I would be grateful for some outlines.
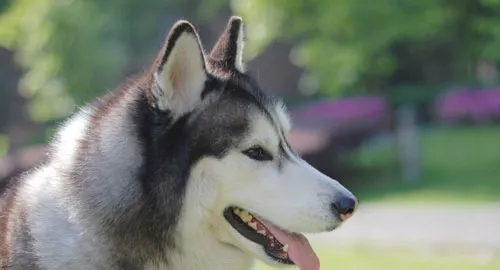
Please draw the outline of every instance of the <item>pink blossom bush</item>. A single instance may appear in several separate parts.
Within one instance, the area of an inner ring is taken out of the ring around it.
[[[482,90],[459,89],[446,92],[438,98],[435,104],[435,109],[438,119],[445,123],[451,123],[449,124],[466,122],[477,123],[486,123],[500,120],[500,88],[489,88]]]
[[[325,120],[335,121],[337,125],[350,124],[357,121],[360,122],[376,122],[386,118],[388,111],[386,102],[383,98],[377,97],[352,97],[350,98],[346,98],[322,101],[311,103],[291,113],[292,115],[298,118],[305,118],[318,121]]]

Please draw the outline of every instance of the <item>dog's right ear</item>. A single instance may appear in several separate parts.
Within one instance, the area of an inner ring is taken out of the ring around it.
[[[148,91],[148,97],[152,105],[156,108],[163,111],[169,111],[176,115],[181,115],[193,109],[201,100],[201,96],[207,76],[204,52],[195,29],[189,22],[181,20],[174,25],[167,38],[166,43],[161,50],[156,60],[153,70],[153,82]]]

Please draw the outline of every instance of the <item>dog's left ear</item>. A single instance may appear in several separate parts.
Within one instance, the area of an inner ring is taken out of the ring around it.
[[[210,56],[221,64],[223,69],[229,70],[233,70],[235,69],[244,74],[245,70],[243,59],[244,36],[243,29],[243,22],[241,18],[236,16],[232,16],[229,20],[225,30],[219,38],[211,52]]]
[[[148,95],[153,107],[165,111],[169,110],[175,115],[181,115],[193,109],[201,100],[201,96],[207,77],[205,58],[203,50],[197,33],[193,25],[186,21],[181,20],[173,26],[168,36],[165,44],[159,54],[155,63],[153,76],[154,82],[150,88]]]

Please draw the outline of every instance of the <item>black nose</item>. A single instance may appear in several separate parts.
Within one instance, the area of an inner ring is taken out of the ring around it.
[[[332,204],[332,206],[333,210],[339,214],[341,220],[345,220],[352,216],[356,209],[358,204],[358,200],[355,197],[351,196],[343,196],[339,198]]]

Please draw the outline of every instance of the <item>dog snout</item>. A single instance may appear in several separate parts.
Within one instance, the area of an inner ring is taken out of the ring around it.
[[[334,214],[339,216],[340,220],[344,221],[351,217],[354,213],[356,210],[358,206],[358,200],[355,196],[351,195],[344,195],[335,199],[333,203],[332,204],[332,210]]]

